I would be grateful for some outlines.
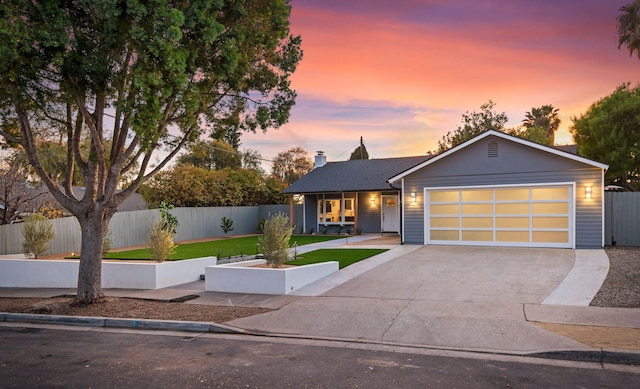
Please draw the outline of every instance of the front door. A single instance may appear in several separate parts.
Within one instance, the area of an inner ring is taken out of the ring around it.
[[[382,195],[382,220],[381,224],[383,232],[399,232],[399,219],[398,200],[397,196],[393,195]]]

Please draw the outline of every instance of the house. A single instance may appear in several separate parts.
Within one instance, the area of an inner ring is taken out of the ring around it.
[[[604,243],[603,218],[604,173],[608,166],[557,148],[545,146],[491,130],[436,156],[412,157],[325,163],[285,190],[285,194],[304,194],[304,212],[305,229],[352,225],[364,232],[397,231],[403,243],[422,244],[579,248],[603,247]]]

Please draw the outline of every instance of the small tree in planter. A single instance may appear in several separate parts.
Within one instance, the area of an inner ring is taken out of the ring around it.
[[[234,230],[233,223],[234,223],[232,219],[228,218],[225,216],[226,217],[222,217],[220,226],[221,228],[225,234],[225,235],[229,232]]]
[[[267,263],[276,269],[289,259],[289,241],[294,228],[290,226],[288,217],[280,213],[265,221],[264,226],[264,235],[259,238],[259,245]]]
[[[23,226],[22,227],[22,232],[24,239],[23,246],[24,254],[29,257],[33,256],[37,260],[39,255],[46,251],[50,242],[54,237],[54,233],[53,226],[49,220],[43,215],[39,213],[34,213],[25,217]]]
[[[151,259],[157,262],[162,262],[170,258],[170,257],[174,252],[176,246],[173,239],[173,234],[169,230],[165,228],[166,226],[162,220],[155,221],[151,228],[149,246],[150,244]]]

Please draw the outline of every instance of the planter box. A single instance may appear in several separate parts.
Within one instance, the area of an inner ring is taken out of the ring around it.
[[[255,260],[215,266],[207,266],[205,272],[205,291],[259,294],[271,294],[278,295],[287,294],[329,275],[339,270],[339,262],[333,261],[308,265],[283,268],[257,268],[249,266],[266,263],[266,260]]]
[[[159,289],[199,280],[200,275],[204,272],[205,266],[216,265],[216,257],[205,257],[194,259],[159,263],[104,262],[102,264],[102,288],[149,289]],[[60,288],[76,288],[77,284],[79,264],[79,260],[44,260],[22,259],[0,259],[0,287]]]

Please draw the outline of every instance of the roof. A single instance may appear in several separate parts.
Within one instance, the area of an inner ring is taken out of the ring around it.
[[[475,143],[489,136],[493,136],[517,143],[552,154],[583,163],[587,165],[605,170],[608,169],[608,165],[597,162],[571,153],[557,148],[543,145],[510,135],[494,130],[489,130],[481,134],[428,160],[410,168],[390,178],[387,182],[393,183],[423,168],[463,149],[470,145]]]
[[[337,162],[328,162],[324,166],[316,168],[288,187],[281,193],[286,194],[321,193],[336,192],[382,191],[392,189],[387,179],[428,160],[431,156],[424,155],[420,156],[379,159],[353,160]]]

